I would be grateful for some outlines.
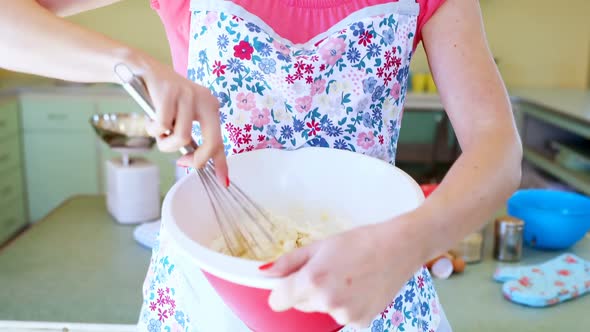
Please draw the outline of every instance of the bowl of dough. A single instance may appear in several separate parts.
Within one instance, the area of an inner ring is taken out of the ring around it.
[[[316,147],[310,147],[292,151],[273,149],[262,149],[231,156],[228,160],[232,182],[236,184],[270,214],[273,223],[281,226],[282,231],[273,234],[282,245],[280,250],[268,253],[268,258],[273,258],[297,248],[355,227],[382,222],[417,208],[424,201],[424,195],[418,184],[407,174],[389,163],[354,152]],[[205,188],[196,173],[191,173],[178,181],[168,193],[164,201],[162,212],[163,229],[170,234],[171,240],[189,264],[196,269],[192,288],[205,293],[215,291],[227,306],[250,330],[258,332],[292,331],[337,332],[342,327],[328,315],[317,313],[305,313],[293,309],[283,312],[274,312],[268,305],[268,296],[278,280],[264,276],[258,268],[269,259],[253,259],[247,251],[233,256],[224,246],[223,236]]]

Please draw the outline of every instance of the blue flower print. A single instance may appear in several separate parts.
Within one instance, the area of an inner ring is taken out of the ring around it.
[[[185,326],[185,317],[184,312],[180,311],[176,311],[175,316],[176,321],[183,327]]]
[[[187,78],[192,81],[196,80],[195,79],[195,76],[196,72],[194,68],[192,68],[187,71]]]
[[[388,29],[383,32],[383,40],[385,41],[386,45],[390,45],[394,43],[395,39],[395,33],[393,29]]]
[[[333,137],[337,137],[343,134],[343,130],[341,127],[337,126],[330,126],[325,130],[328,136]]]
[[[351,29],[353,31],[353,35],[358,37],[359,36],[365,32],[364,24],[361,22],[356,23],[352,24]]]
[[[206,65],[208,62],[208,58],[205,50],[201,50],[199,53],[198,57],[199,59],[199,63],[203,64],[201,65]]]
[[[417,303],[412,303],[411,310],[413,316],[418,317],[420,313],[420,305]]]
[[[203,80],[205,74],[204,71],[203,67],[201,67],[197,69],[197,73],[196,74],[197,78],[199,81]]]
[[[230,58],[227,65],[228,70],[235,74],[239,73],[245,70],[245,68],[241,61],[240,60],[235,58]]]
[[[295,132],[300,132],[304,130],[304,122],[298,119],[294,119],[293,126]]]
[[[291,62],[291,59],[290,55],[285,55],[282,53],[277,51],[276,53],[277,55],[277,59],[284,62],[289,63]]]
[[[382,118],[382,110],[381,106],[377,106],[372,112],[372,116],[374,121],[377,122],[381,120]]]
[[[246,26],[250,32],[259,33],[261,30],[258,26],[253,23],[250,22],[246,24]]]
[[[370,128],[372,127],[372,123],[371,114],[367,112],[364,112],[362,115],[362,117],[363,125],[368,128]]]
[[[373,77],[370,77],[370,78],[363,80],[363,89],[364,93],[368,94],[373,93],[377,84],[377,80]]]
[[[377,57],[381,55],[382,49],[380,45],[374,44],[370,44],[367,51],[368,55],[372,57]]]
[[[220,107],[224,108],[229,101],[229,97],[227,93],[223,92],[214,92],[213,95],[218,98],[219,104],[220,102]]]
[[[219,119],[220,117],[220,124],[225,124],[225,123],[227,120],[227,116],[224,112],[220,112]]]
[[[255,80],[261,81],[265,79],[264,78],[263,74],[256,70],[254,71],[252,71],[251,74],[252,78]]]
[[[360,59],[361,55],[358,49],[354,47],[351,47],[347,52],[347,59],[352,63],[357,63]]]
[[[262,70],[265,74],[269,74],[277,72],[276,71],[276,61],[273,59],[269,58],[265,58],[260,61],[259,66],[260,70]]]
[[[229,44],[229,39],[226,34],[221,34],[223,35],[218,36],[217,43],[218,48],[222,49],[226,49]]]
[[[409,67],[407,66],[405,66],[399,70],[396,78],[398,82],[405,82],[406,78],[407,79],[409,72]]]
[[[327,131],[329,127],[333,126],[333,124],[332,120],[327,117],[325,117],[320,120],[320,127],[321,131]]]
[[[348,149],[347,143],[342,139],[339,139],[334,142],[334,147],[335,149],[346,150]]]
[[[375,320],[372,322],[371,331],[372,332],[383,332],[384,330],[384,323],[382,318]]]
[[[261,55],[267,57],[271,55],[271,52],[272,50],[269,44],[265,43],[260,43],[257,50]]]
[[[281,137],[285,139],[291,139],[293,136],[293,130],[290,125],[285,125],[281,127]]]
[[[404,295],[405,302],[412,302],[415,295],[415,293],[413,289],[407,289]]]
[[[394,303],[394,309],[398,311],[401,311],[403,306],[403,297],[404,296],[400,295],[399,296],[395,298]]]
[[[148,327],[148,331],[151,332],[160,332],[162,323],[160,320],[158,320],[151,318]]]
[[[414,277],[413,277],[409,279],[407,283],[408,286],[414,288],[415,288],[416,284],[416,281]]]
[[[329,145],[327,141],[322,137],[315,137],[315,138],[309,141],[307,145],[311,147],[329,147]]]
[[[422,316],[426,316],[428,314],[429,310],[429,306],[427,302],[423,301],[421,305],[421,312]]]
[[[428,332],[429,330],[429,324],[427,320],[423,319],[421,321],[421,325],[422,329],[424,332]]]
[[[277,134],[277,132],[276,125],[272,124],[267,126],[267,135],[273,137]]]
[[[382,85],[378,86],[377,86],[374,91],[372,97],[372,101],[375,102],[376,102],[382,97],[384,90],[385,87]]]

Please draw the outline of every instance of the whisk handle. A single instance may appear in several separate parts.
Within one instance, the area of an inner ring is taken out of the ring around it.
[[[137,103],[151,120],[156,120],[157,116],[150,96],[144,81],[141,77],[133,73],[131,69],[126,64],[120,63],[114,66],[114,70],[122,85],[125,90]],[[179,150],[181,154],[185,155],[195,152],[199,145],[193,139],[190,143],[180,148]],[[164,133],[167,137],[172,134],[172,130],[168,130]]]

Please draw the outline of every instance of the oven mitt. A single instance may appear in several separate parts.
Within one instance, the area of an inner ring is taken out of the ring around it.
[[[572,254],[563,254],[542,264],[516,267],[499,267],[494,274],[494,279],[499,282],[503,282],[502,291],[506,299],[519,304],[534,307],[547,307],[575,298],[586,293],[590,292],[590,263]]]

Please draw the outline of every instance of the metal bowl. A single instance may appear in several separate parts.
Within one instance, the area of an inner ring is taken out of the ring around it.
[[[112,148],[119,149],[151,149],[156,142],[154,138],[148,135],[145,128],[146,123],[148,120],[145,115],[137,113],[109,113],[107,114],[96,114],[91,117],[90,122],[98,136],[108,145]]]

